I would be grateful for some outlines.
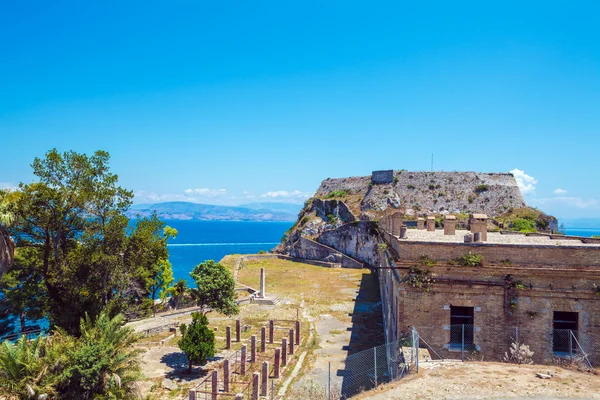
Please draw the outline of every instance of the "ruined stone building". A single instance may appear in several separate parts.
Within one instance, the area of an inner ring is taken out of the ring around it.
[[[487,232],[487,215],[475,214],[471,216],[470,231],[456,229],[456,219],[450,215],[446,216],[442,229],[436,229],[434,220],[420,221],[416,229],[407,229],[402,220],[403,213],[388,210],[380,221],[380,226],[386,246],[381,246],[379,276],[385,319],[386,338],[388,342],[400,339],[414,327],[440,357],[447,358],[459,358],[464,350],[486,359],[501,359],[509,349],[512,342],[527,344],[534,353],[534,361],[542,362],[584,351],[589,353],[600,345],[600,285],[600,239],[569,237],[551,234],[504,232]]]
[[[512,342],[526,343],[534,351],[536,361],[543,361],[572,352],[576,346],[600,349],[600,296],[600,239],[569,237],[554,234],[558,229],[557,219],[526,205],[513,175],[504,173],[396,171],[373,171],[371,176],[325,179],[313,197],[307,201],[296,222],[275,251],[300,259],[320,261],[343,267],[356,268],[369,267],[379,274],[386,340],[390,342],[404,338],[414,326],[420,334],[444,358],[456,358],[457,347],[488,359],[500,359],[509,349]],[[516,219],[527,219],[538,233],[522,234],[513,230]]]

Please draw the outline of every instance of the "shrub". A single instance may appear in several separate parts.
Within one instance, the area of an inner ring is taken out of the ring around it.
[[[414,266],[410,266],[407,274],[403,276],[402,281],[415,288],[420,288],[425,290],[425,292],[429,292],[432,286],[435,282],[432,277],[431,272],[425,268],[421,268],[416,265]]]
[[[523,218],[516,218],[512,223],[512,229],[518,231],[525,233],[530,232],[535,232],[537,231],[536,226],[536,222],[532,220]]]
[[[416,188],[415,185],[411,184],[409,184],[408,183],[407,188],[413,190]]]
[[[520,364],[533,364],[533,359],[534,352],[530,350],[529,346],[524,344],[518,345],[514,341],[510,348],[510,354],[507,352],[505,352],[504,359],[505,362]]]
[[[489,186],[485,184],[479,184],[475,189],[475,193],[480,194],[489,190]]]
[[[182,337],[178,342],[178,346],[185,354],[188,360],[188,372],[192,372],[193,364],[205,364],[209,358],[213,357],[215,353],[215,341],[214,332],[208,326],[208,320],[205,315],[196,312],[192,314],[193,321],[190,325],[182,324],[180,328]]]
[[[348,191],[344,190],[336,190],[338,191],[333,191],[329,193],[325,196],[325,199],[329,199],[337,197],[345,197],[349,194]]]
[[[436,264],[435,260],[429,257],[430,256],[422,255],[419,261],[419,265],[427,267],[431,267],[435,265]]]
[[[473,203],[474,201],[474,197],[471,195],[468,196],[468,201],[469,203]]]
[[[473,267],[478,266],[482,266],[483,262],[483,256],[479,254],[469,252],[461,257],[458,261],[459,264],[463,266],[469,266]]]

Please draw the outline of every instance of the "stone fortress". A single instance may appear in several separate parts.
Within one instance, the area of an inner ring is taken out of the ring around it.
[[[557,219],[527,207],[512,174],[484,174],[469,172],[433,172],[375,171],[372,176],[324,180],[313,199],[308,201],[297,222],[276,250],[300,258],[325,261],[344,267],[368,267],[378,272],[383,310],[386,342],[392,342],[407,337],[414,326],[432,347],[431,351],[444,358],[456,358],[456,351],[475,353],[481,358],[499,360],[515,341],[529,345],[536,361],[542,362],[584,351],[591,352],[600,347],[600,239],[572,237],[557,234]],[[515,216],[525,215],[536,223],[537,232],[524,234],[510,229]]]

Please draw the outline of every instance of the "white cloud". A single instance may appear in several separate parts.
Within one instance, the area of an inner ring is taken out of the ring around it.
[[[516,168],[508,172],[513,174],[520,190],[523,195],[531,194],[535,192],[535,185],[539,182],[535,178],[527,174],[523,171]]]
[[[16,187],[16,186],[8,182],[0,182],[0,189],[15,189]]]
[[[567,190],[562,189],[560,188],[556,188],[558,189],[554,190],[554,193],[558,195],[563,195],[567,194]]]
[[[271,199],[284,200],[302,201],[310,197],[310,194],[302,192],[297,190],[290,192],[282,190],[280,191],[269,191],[260,195],[261,198]]]
[[[560,206],[576,208],[581,209],[600,209],[600,202],[594,199],[582,199],[581,197],[577,197],[557,196],[559,197],[533,199],[531,202],[532,204],[542,206]]]
[[[227,193],[225,189],[218,189],[202,188],[199,188],[195,189],[187,189],[185,190],[185,194],[192,196],[196,196],[197,195],[205,197],[214,197],[223,196]]]

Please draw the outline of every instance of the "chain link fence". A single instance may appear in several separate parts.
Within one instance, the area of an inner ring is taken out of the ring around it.
[[[417,331],[417,335],[421,343],[421,348],[427,348],[427,353],[421,352],[420,362],[427,360],[459,359],[465,361],[500,361],[522,363],[548,363],[561,364],[574,363],[581,367],[590,369],[600,366],[600,337],[594,334],[570,329],[550,329],[544,330],[525,328],[514,326],[491,326],[481,327],[465,324],[433,327],[415,327],[412,332]]]

